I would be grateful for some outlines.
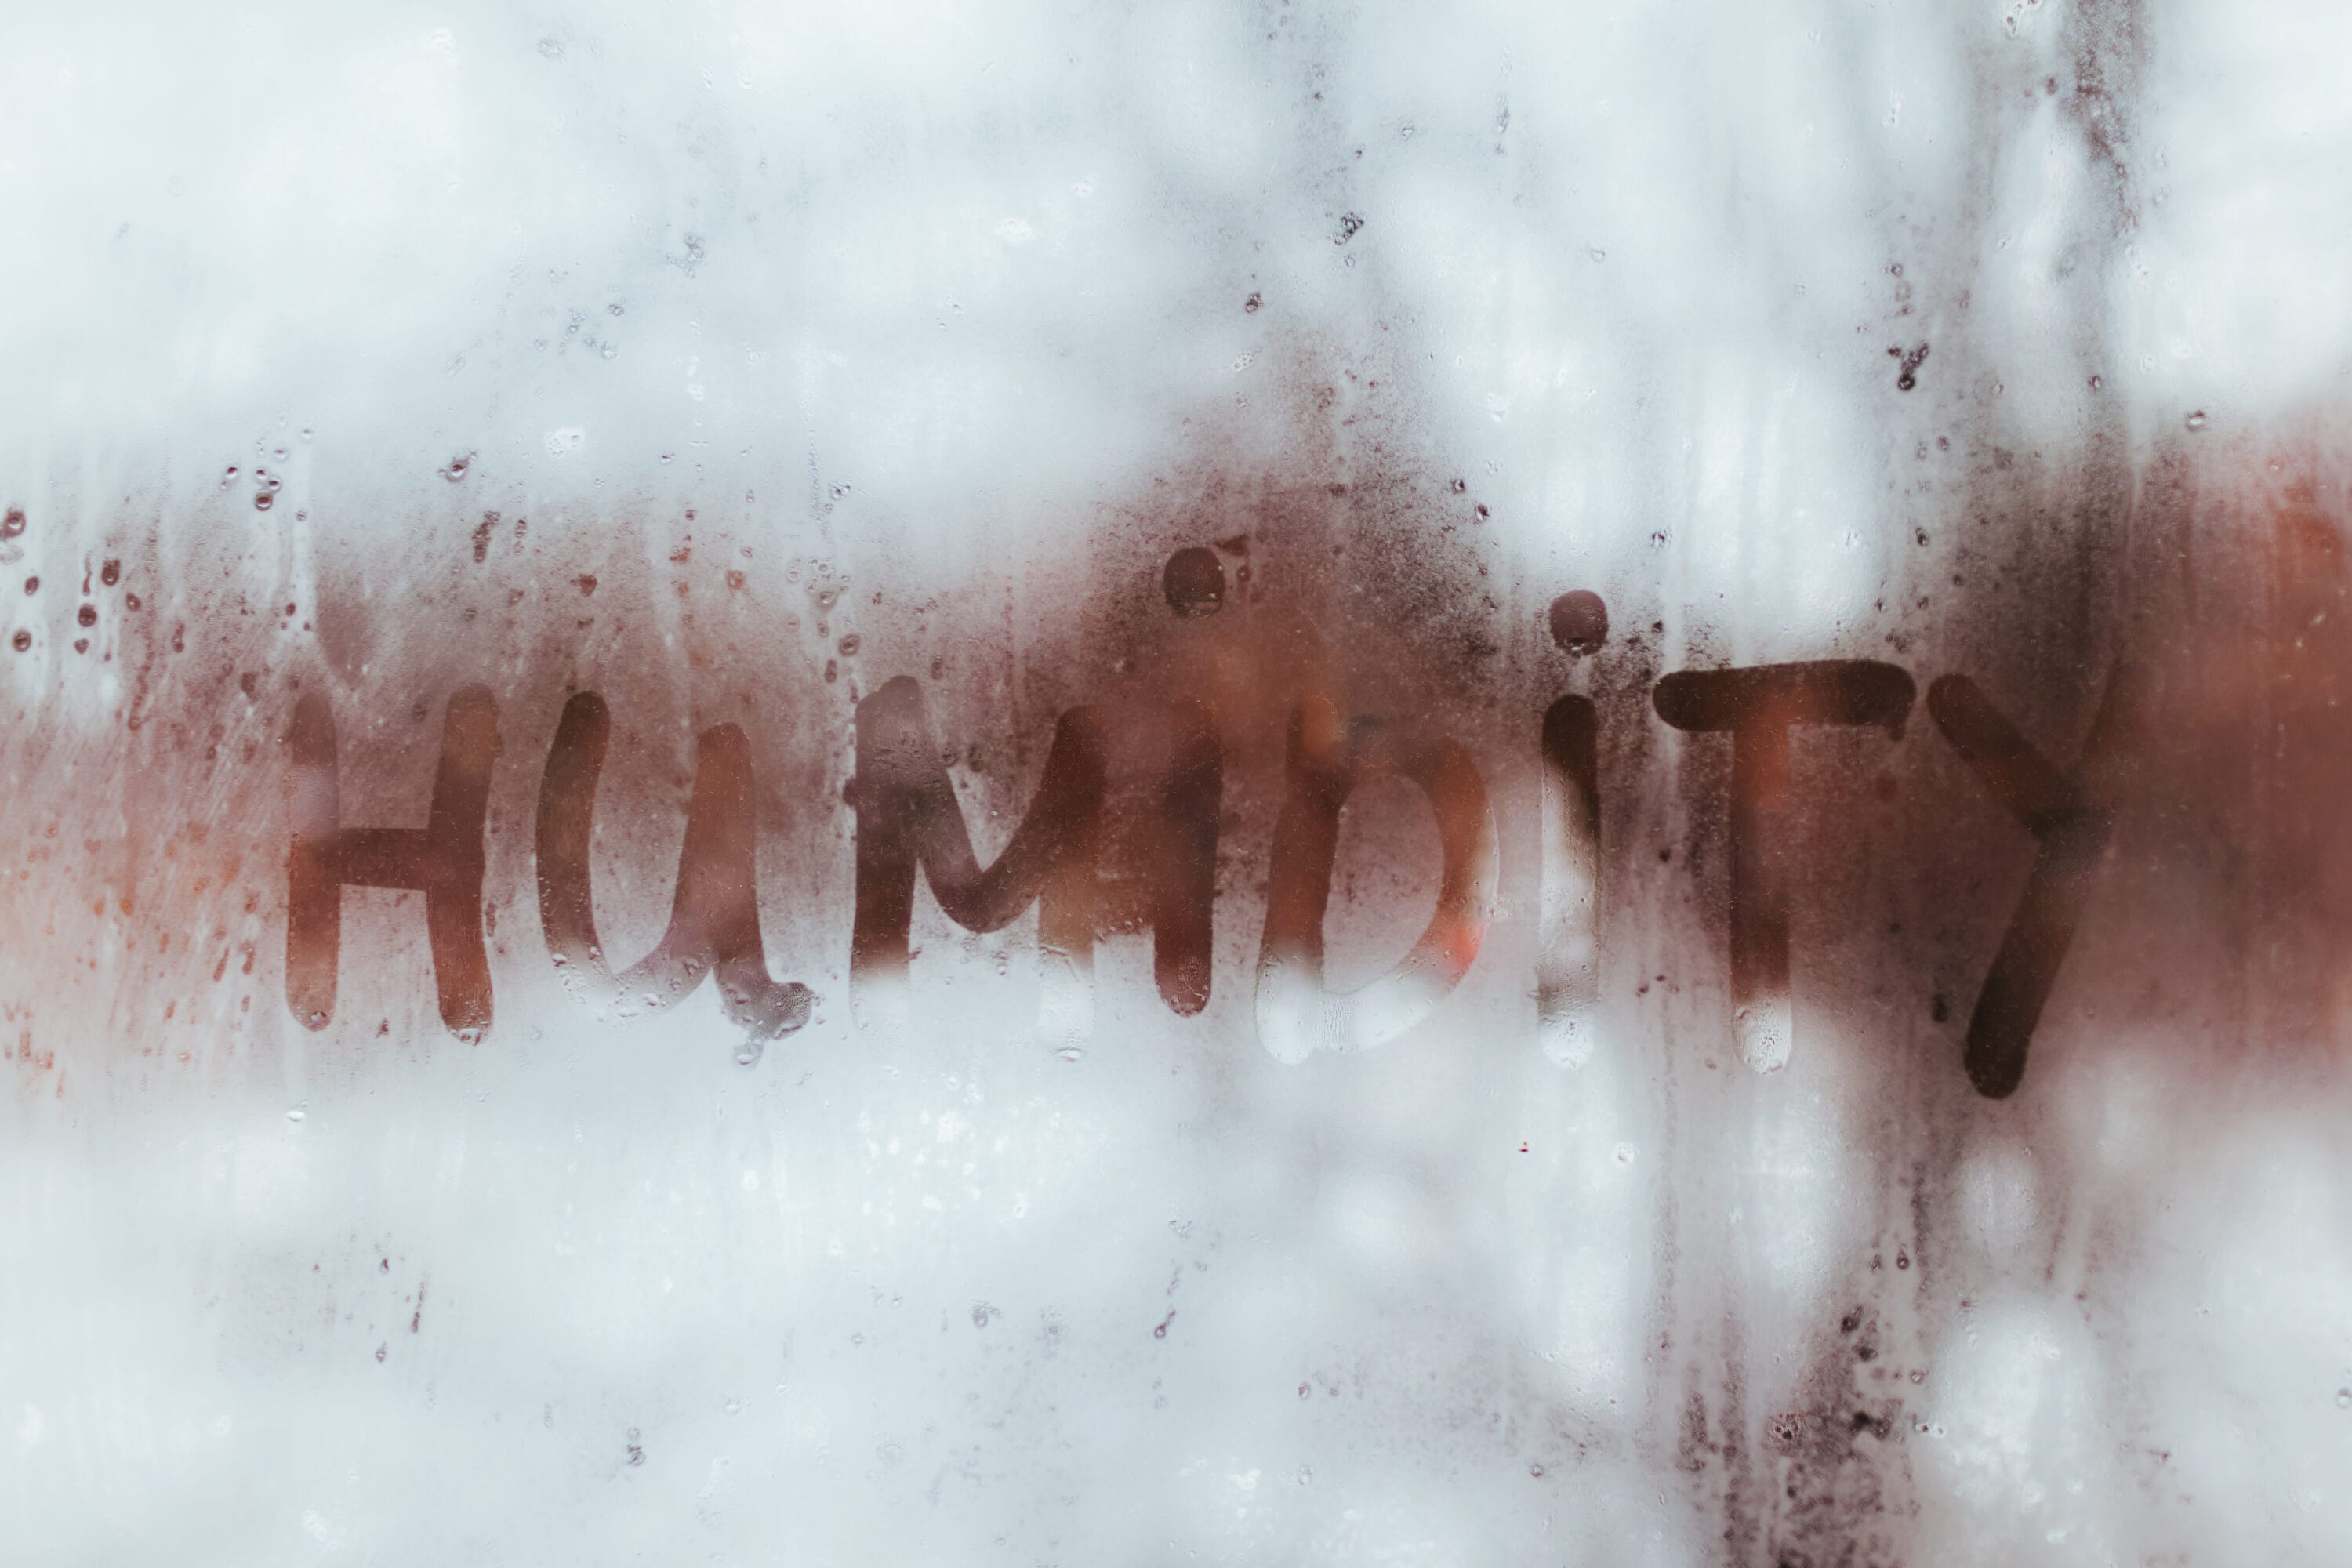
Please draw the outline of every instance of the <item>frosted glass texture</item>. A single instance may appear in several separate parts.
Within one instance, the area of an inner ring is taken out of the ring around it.
[[[1353,5],[20,5],[0,27],[0,1558],[12,1563],[1872,1564],[2352,1564],[2352,719],[2349,16],[2310,1]]]

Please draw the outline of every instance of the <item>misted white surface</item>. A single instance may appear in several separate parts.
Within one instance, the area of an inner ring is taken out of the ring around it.
[[[0,1555],[16,1562],[1691,1563],[1791,1560],[1957,1563],[2351,1563],[2352,1251],[2341,1074],[2210,1099],[2116,1047],[2049,1058],[2032,1119],[1974,1122],[1939,1237],[1956,1287],[1885,1321],[1902,1415],[1827,1522],[1781,1520],[1727,1545],[1718,1479],[1678,1452],[1688,1362],[1741,1386],[1751,1427],[1804,1399],[1792,1347],[1837,1331],[1899,1169],[1867,1137],[1887,1089],[1871,1016],[1816,1017],[1793,1065],[1677,1115],[1642,1037],[1604,1038],[1580,1068],[1542,1056],[1510,940],[1426,1026],[1371,1055],[1277,1064],[1249,1032],[1244,931],[1221,935],[1220,1005],[1196,1024],[1160,1010],[1133,944],[1106,952],[1097,1042],[1074,1062],[1037,1043],[1030,926],[932,957],[908,1029],[854,1028],[835,956],[816,1025],[737,1068],[712,996],[623,1028],[565,998],[540,959],[501,961],[499,1026],[477,1051],[434,1040],[415,900],[349,900],[344,994],[353,1015],[403,996],[424,1049],[333,1062],[256,985],[267,1038],[232,1065],[140,1087],[102,1062],[150,1026],[110,1012],[106,984],[0,960],[0,987],[67,1067],[12,1086],[0,1155]],[[1077,542],[1091,505],[1136,472],[1199,457],[1187,419],[1241,454],[1283,441],[1281,366],[1346,360],[1401,378],[1413,441],[1478,480],[1510,563],[1612,596],[1663,591],[1725,658],[1822,658],[1909,545],[1885,508],[1932,408],[2067,444],[2178,431],[2189,409],[2247,430],[2338,398],[2352,343],[2341,250],[2352,226],[2351,22],[2326,5],[2152,6],[2137,13],[2126,173],[2105,169],[2064,107],[2086,45],[2117,26],[2059,0],[1961,5],[1074,6],[79,7],[0,23],[0,466],[60,577],[112,484],[191,495],[283,441],[288,497],[383,584],[402,580],[404,510],[461,452],[561,511],[723,480],[793,553],[921,595]],[[97,731],[121,689],[60,678],[47,651],[6,668],[14,710]],[[97,739],[5,780],[10,837],[98,773]],[[1910,398],[1892,395],[1894,331],[1937,342]],[[407,969],[355,978],[355,943],[394,926]],[[1895,261],[1920,286],[1918,327],[1888,325]],[[517,948],[535,952],[530,898],[508,887]],[[1676,1050],[1720,1025],[1712,1004],[1693,1003]],[[527,837],[527,801],[504,786],[493,810]]]

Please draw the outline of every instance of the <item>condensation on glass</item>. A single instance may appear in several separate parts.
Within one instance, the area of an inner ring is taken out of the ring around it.
[[[1833,1564],[2352,1562],[2352,1253],[2342,1232],[2352,905],[2345,441],[2346,23],[2321,8],[2007,1],[1951,15],[1742,7],[746,11],[590,5],[554,16],[63,17],[16,31],[0,84],[10,214],[0,450],[1,1095],[0,1512],[12,1560]]]

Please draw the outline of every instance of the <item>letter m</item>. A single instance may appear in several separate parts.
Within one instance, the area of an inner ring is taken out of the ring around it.
[[[1190,1016],[1205,1005],[1209,996],[1215,849],[1222,777],[1221,755],[1213,725],[1196,704],[1168,704],[1127,710],[1116,728],[1097,708],[1072,709],[1059,720],[1030,809],[994,863],[980,866],[918,682],[900,676],[858,704],[856,724],[856,775],[848,793],[857,818],[851,980],[861,996],[893,991],[908,975],[915,889],[919,871],[949,919],[974,932],[999,931],[1036,902],[1049,978],[1048,1009],[1056,1009],[1056,970],[1077,996],[1090,976],[1093,941],[1099,931],[1147,924],[1153,930],[1157,986],[1172,1011]],[[1142,758],[1152,777],[1146,805],[1129,814],[1110,805],[1114,751]],[[1107,855],[1137,871],[1141,907],[1125,921],[1100,873]]]

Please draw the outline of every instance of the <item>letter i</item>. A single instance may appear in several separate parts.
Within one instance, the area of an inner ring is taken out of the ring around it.
[[[1590,698],[1570,694],[1553,702],[1543,716],[1540,740],[1542,784],[1537,997],[1539,1042],[1548,1058],[1565,1066],[1582,1066],[1593,1051],[1599,989],[1597,927],[1601,863],[1596,709]],[[1605,605],[1597,594],[1580,590],[1561,595],[1549,609],[1549,630],[1557,645],[1575,658],[1591,653],[1605,641],[1608,620]]]

